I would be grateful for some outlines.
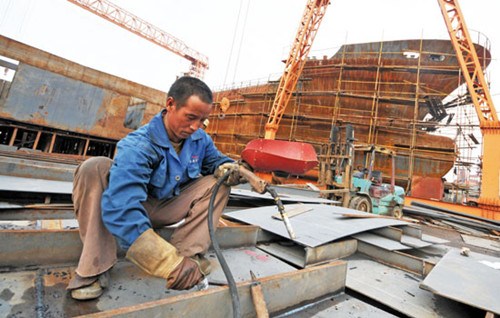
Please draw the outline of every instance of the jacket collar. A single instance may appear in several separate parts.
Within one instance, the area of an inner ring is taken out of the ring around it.
[[[150,139],[156,144],[161,147],[165,148],[169,148],[173,147],[168,137],[167,131],[165,126],[163,122],[163,116],[167,113],[165,109],[155,115],[149,124],[149,131]],[[191,136],[186,139],[185,144],[191,141],[201,139],[203,134],[201,129],[196,130]]]

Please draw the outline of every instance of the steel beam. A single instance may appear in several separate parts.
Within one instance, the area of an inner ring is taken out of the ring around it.
[[[359,241],[358,242],[358,252],[362,253],[372,258],[381,263],[413,273],[421,276],[425,276],[431,271],[435,264],[417,257],[396,251],[389,251],[373,245]]]
[[[304,247],[299,245],[289,246],[284,246],[277,243],[260,244],[256,247],[272,255],[302,268],[306,268],[312,266],[322,263],[347,257],[355,253],[357,249],[357,240],[351,239],[347,239],[347,240],[335,242],[312,248],[310,247]]]
[[[63,264],[76,263],[80,256],[82,245],[79,236],[78,230],[0,230],[0,242],[2,242],[2,247],[0,250],[0,268],[5,267],[10,268],[15,267],[38,266],[44,266],[58,264]],[[252,226],[232,226],[230,227],[220,227],[216,232],[216,236],[220,246],[223,248],[230,248],[255,245],[257,236],[258,227]],[[164,228],[156,230],[163,238],[168,239],[173,230]],[[119,255],[123,255],[123,251],[119,251]]]
[[[324,265],[282,274],[275,275],[257,280],[261,285],[268,311],[274,313],[307,302],[311,302],[317,299],[328,295],[342,293],[345,287],[346,269],[346,261],[337,261],[332,263]],[[84,316],[89,318],[116,317],[163,317],[171,315],[178,317],[203,317],[207,318],[218,317],[232,317],[232,311],[231,300],[228,287],[217,287],[209,290],[175,296],[165,299],[93,314]],[[238,283],[238,292],[240,301],[242,317],[255,317],[256,313],[252,300],[251,287],[255,282]]]

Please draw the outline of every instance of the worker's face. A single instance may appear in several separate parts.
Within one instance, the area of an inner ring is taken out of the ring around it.
[[[187,99],[186,104],[181,107],[177,107],[176,101],[172,97],[168,97],[167,102],[167,113],[164,117],[164,122],[170,141],[177,142],[187,138],[199,128],[203,128],[203,123],[208,117],[212,109],[212,104],[204,103],[198,96],[194,95]]]

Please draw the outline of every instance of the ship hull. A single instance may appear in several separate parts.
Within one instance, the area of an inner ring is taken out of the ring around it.
[[[452,168],[456,156],[454,141],[450,138],[429,133],[447,116],[445,106],[440,102],[455,89],[460,82],[460,71],[451,42],[443,40],[406,40],[345,45],[332,57],[308,60],[288,106],[285,111],[275,139],[311,143],[319,154],[323,153],[325,147],[329,142],[330,132],[333,126],[343,127],[347,124],[353,125],[356,143],[375,144],[393,149],[397,152],[396,171],[398,183],[403,185],[414,176],[441,178]],[[278,81],[215,92],[217,104],[221,105],[212,116],[212,123],[208,130],[212,134],[219,149],[237,157],[250,140],[264,137],[265,127],[277,88]],[[477,52],[486,66],[489,62],[490,55],[486,48],[476,45]],[[390,173],[386,158],[382,158],[375,164],[386,176]],[[358,160],[355,165],[364,165]]]

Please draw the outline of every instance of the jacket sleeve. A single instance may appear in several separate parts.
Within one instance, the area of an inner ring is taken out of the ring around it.
[[[147,188],[153,170],[155,154],[154,150],[148,142],[137,141],[132,143],[128,141],[123,140],[118,143],[118,151],[110,171],[109,182],[108,188],[104,191],[101,203],[103,223],[106,227],[117,239],[121,247],[127,250],[140,234],[152,227],[151,223],[145,209],[142,204],[147,198]]]
[[[202,175],[206,175],[213,174],[216,168],[220,165],[227,162],[234,162],[234,160],[223,154],[217,149],[213,142],[213,141],[209,135],[205,134],[204,140],[205,148],[205,156],[203,160],[202,169],[201,171]]]

